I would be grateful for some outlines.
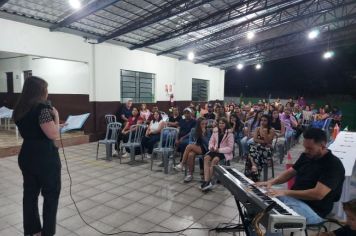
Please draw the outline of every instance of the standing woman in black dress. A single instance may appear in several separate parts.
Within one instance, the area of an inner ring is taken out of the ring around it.
[[[61,186],[61,164],[58,149],[54,144],[54,140],[59,137],[59,118],[58,111],[47,102],[48,93],[47,89],[48,83],[40,78],[33,76],[26,79],[23,88],[22,92],[14,111],[13,117],[23,139],[23,143],[19,154],[18,161],[23,177],[23,216],[24,234],[27,236],[51,236],[55,234],[56,221],[56,217]],[[40,191],[44,199],[43,206],[43,227],[41,224],[38,207],[38,198]]]

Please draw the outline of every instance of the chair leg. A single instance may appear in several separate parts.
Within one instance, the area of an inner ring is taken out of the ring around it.
[[[153,151],[151,158],[151,172],[153,168],[153,160],[155,153]]]
[[[96,159],[97,161],[98,159],[98,153],[99,145],[99,141],[97,145]]]
[[[167,174],[168,174],[168,168],[169,160],[168,157],[169,159],[168,155],[167,158],[164,152],[163,154],[163,159],[164,173]]]
[[[144,154],[143,149],[141,145],[140,147],[142,159],[143,162],[144,158],[145,152]]]

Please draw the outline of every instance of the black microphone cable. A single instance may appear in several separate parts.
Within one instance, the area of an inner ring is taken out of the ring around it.
[[[196,228],[198,227],[190,228],[188,227],[180,230],[172,231],[151,231],[145,232],[125,231],[119,231],[112,233],[105,233],[89,224],[83,217],[72,195],[72,178],[69,169],[67,159],[65,153],[64,148],[61,131],[60,132],[60,141],[62,149],[64,160],[66,164],[66,168],[69,178],[69,184],[70,182],[69,190],[69,194],[72,201],[77,211],[79,216],[85,224],[97,232],[103,235],[117,235],[125,233],[131,233],[141,235],[146,235],[155,233],[156,234],[165,234],[180,233],[189,230],[204,230],[213,231],[217,228]],[[231,225],[228,226],[231,227]]]

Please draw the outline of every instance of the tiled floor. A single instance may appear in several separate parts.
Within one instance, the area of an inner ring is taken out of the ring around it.
[[[218,186],[212,191],[206,194],[202,193],[199,188],[199,175],[195,176],[195,181],[188,184],[183,183],[183,173],[175,173],[168,175],[163,174],[157,167],[151,172],[148,163],[136,166],[131,166],[127,164],[121,164],[116,160],[109,162],[102,160],[95,160],[96,142],[64,148],[73,182],[72,192],[78,207],[84,219],[93,226],[103,232],[110,233],[121,231],[134,231],[138,232],[157,231],[175,231],[186,228],[213,228],[219,223],[237,222],[238,214],[235,202],[230,193],[222,185]],[[22,177],[17,164],[17,157],[0,158],[0,235],[23,235],[22,222]],[[57,236],[71,236],[76,235],[87,236],[102,235],[88,226],[81,220],[69,195],[69,179],[62,153],[62,189],[57,220]],[[163,235],[216,235],[215,231],[209,234],[207,229],[188,229],[183,232]],[[284,169],[284,165],[279,165],[275,167],[277,173]],[[100,156],[105,157],[104,147],[101,148]],[[241,164],[233,163],[239,170],[243,168]],[[300,151],[300,145],[292,150],[296,152]],[[119,235],[138,235],[126,232]],[[218,235],[229,235],[224,232]]]

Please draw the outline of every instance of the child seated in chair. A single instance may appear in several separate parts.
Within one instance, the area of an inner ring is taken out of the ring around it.
[[[347,217],[346,224],[346,225],[338,229],[331,232],[325,232],[317,234],[315,235],[318,236],[356,236],[356,199],[354,199],[347,202],[343,203],[343,207]]]

